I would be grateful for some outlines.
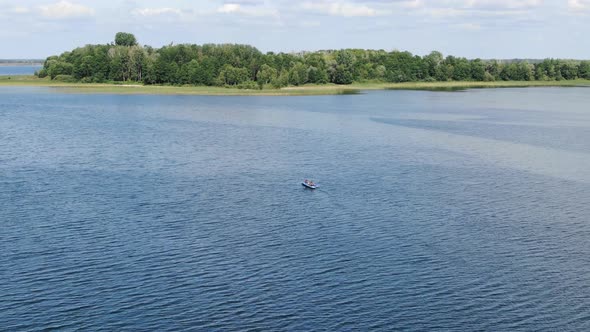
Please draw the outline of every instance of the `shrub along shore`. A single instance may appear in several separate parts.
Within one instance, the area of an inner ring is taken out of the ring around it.
[[[266,87],[262,89],[241,89],[234,87],[204,86],[196,86],[146,85],[135,83],[112,82],[108,83],[87,83],[65,82],[32,76],[0,76],[0,86],[21,86],[48,87],[69,93],[126,94],[190,95],[248,95],[287,96],[312,95],[356,94],[364,90],[417,90],[450,91],[481,88],[509,88],[532,87],[576,87],[581,86],[590,87],[590,80],[535,81],[508,81],[486,82],[460,81],[434,82],[416,82],[394,83],[372,82],[357,82],[347,85],[325,84],[309,84],[280,88]]]

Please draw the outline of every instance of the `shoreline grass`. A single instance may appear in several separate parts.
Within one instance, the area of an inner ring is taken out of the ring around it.
[[[156,85],[97,83],[70,83],[54,81],[47,78],[41,79],[31,75],[27,76],[0,76],[0,86],[11,86],[15,87],[22,86],[55,88],[67,93],[110,94],[146,94],[169,95],[195,95],[242,96],[290,96],[356,94],[366,90],[417,90],[440,91],[457,91],[470,89],[493,88],[557,87],[590,87],[590,80],[550,81],[506,81],[484,82],[464,82],[460,81],[442,82],[412,82],[400,83],[360,82],[345,86],[332,84],[318,85],[308,85],[297,87],[289,87],[278,89],[250,90],[233,88],[200,86],[162,86]]]

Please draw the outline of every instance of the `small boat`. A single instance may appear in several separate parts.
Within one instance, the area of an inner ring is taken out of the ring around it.
[[[312,181],[308,180],[304,180],[302,183],[303,186],[310,189],[315,189],[319,187],[319,185],[318,185]]]

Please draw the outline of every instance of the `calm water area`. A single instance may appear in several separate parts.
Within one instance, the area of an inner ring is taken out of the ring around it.
[[[294,97],[240,97],[68,94],[53,88],[1,87],[0,96],[0,331],[58,330],[203,331],[300,331],[433,330],[444,331],[590,330],[590,89],[584,88],[483,89],[458,92],[375,91],[354,95]],[[314,191],[300,185],[305,177],[322,185]]]
[[[8,66],[4,66],[0,65],[0,76],[11,75],[19,76],[22,75],[32,75],[37,71],[43,68],[42,67],[42,66],[37,65],[33,65],[21,66],[22,65],[14,66],[10,65]]]

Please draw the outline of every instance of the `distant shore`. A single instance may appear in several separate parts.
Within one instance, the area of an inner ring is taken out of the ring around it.
[[[21,66],[25,66],[38,67],[43,66],[43,63],[41,61],[40,63],[36,62],[0,62],[0,67],[8,67]]]
[[[378,82],[355,83],[348,85],[337,85],[333,84],[319,85],[307,85],[296,87],[289,87],[278,89],[251,90],[245,89],[203,86],[165,86],[133,84],[85,83],[70,83],[54,81],[47,78],[42,79],[29,75],[23,76],[0,76],[0,87],[15,86],[49,87],[70,93],[122,94],[188,95],[239,95],[283,96],[321,95],[355,94],[365,90],[419,90],[442,91],[453,91],[469,89],[490,88],[556,87],[590,87],[590,80],[534,81],[505,81],[483,82],[457,81],[441,82],[382,83]]]

